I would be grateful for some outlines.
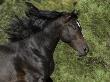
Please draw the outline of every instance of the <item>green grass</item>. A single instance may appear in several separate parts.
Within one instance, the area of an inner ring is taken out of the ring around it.
[[[87,57],[79,58],[75,55],[78,54],[71,48],[66,44],[62,43],[64,42],[59,42],[59,43],[54,54],[54,57],[56,65],[55,71],[52,76],[52,77],[54,80],[54,82],[110,82],[110,0],[43,0],[39,3],[38,4],[37,0],[32,0],[32,3],[37,7],[41,9],[49,10],[66,11],[70,12],[75,8],[80,10],[80,14],[79,19],[81,23],[81,25],[83,29],[83,33],[86,40],[89,45],[90,51]],[[14,14],[21,15],[19,16],[24,15],[24,8],[25,10],[24,2],[25,0],[24,1],[20,0],[5,0],[4,2],[0,3],[0,30],[5,30],[5,28],[8,28],[8,25],[10,21]],[[3,43],[7,42],[7,36],[4,31],[0,31],[0,42]],[[78,4],[74,8],[73,3],[74,1],[78,1]]]

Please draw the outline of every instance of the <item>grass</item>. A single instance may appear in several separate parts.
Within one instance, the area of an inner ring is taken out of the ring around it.
[[[110,13],[110,0],[59,0],[42,0],[37,2],[37,0],[32,0],[31,2],[37,7],[41,9],[47,10],[66,11],[71,12],[74,8],[78,9],[80,10],[80,14],[79,19],[81,23],[81,25],[83,29],[83,33],[86,40],[89,45],[90,51],[87,57],[82,58],[78,58],[76,55],[77,53],[66,44],[62,43],[64,42],[59,42],[59,43],[54,54],[54,57],[56,65],[55,71],[52,76],[52,77],[54,80],[54,82],[110,82]],[[23,2],[28,0],[21,1],[23,0],[5,0],[3,3],[1,0],[0,5],[0,42],[3,43],[7,42],[7,36],[5,33],[5,28],[8,28],[8,25],[10,21],[13,16],[13,14],[22,15],[24,15],[24,11],[25,7]],[[75,8],[72,3],[74,2],[77,1],[78,3]]]

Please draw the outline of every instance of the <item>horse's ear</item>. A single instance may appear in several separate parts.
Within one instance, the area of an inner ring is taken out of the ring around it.
[[[64,19],[65,24],[66,23],[71,19],[71,15],[66,15]]]
[[[71,18],[72,17],[77,19],[79,15],[79,11],[77,10],[73,10],[71,14]]]
[[[36,16],[36,15],[39,11],[39,9],[35,7],[32,3],[28,2],[25,2],[25,3],[27,6],[27,10],[25,12],[28,17]]]

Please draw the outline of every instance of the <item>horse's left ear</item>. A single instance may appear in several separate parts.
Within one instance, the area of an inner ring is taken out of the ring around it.
[[[64,18],[64,22],[67,23],[70,19],[71,21],[71,15],[66,15]]]
[[[71,18],[72,17],[77,19],[79,15],[79,10],[73,10],[71,14]]]

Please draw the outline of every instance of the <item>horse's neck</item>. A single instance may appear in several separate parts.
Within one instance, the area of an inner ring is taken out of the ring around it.
[[[29,46],[30,46],[35,49],[36,49],[43,55],[47,54],[46,55],[52,54],[50,55],[52,55],[55,49],[55,47],[56,47],[58,42],[60,38],[59,37],[59,32],[60,32],[58,28],[58,25],[56,28],[53,24],[47,27],[41,32],[38,33],[32,37],[29,41]]]
[[[21,50],[32,49],[36,50],[42,55],[50,55],[48,56],[52,55],[55,49],[55,47],[56,47],[58,42],[60,38],[59,35],[60,37],[59,33],[61,32],[60,29],[60,25],[57,24],[59,23],[53,22],[52,23],[46,26],[41,32],[37,32],[37,33],[31,36],[31,37],[24,40],[15,42],[10,45],[15,47],[14,48],[15,52],[17,50]]]

